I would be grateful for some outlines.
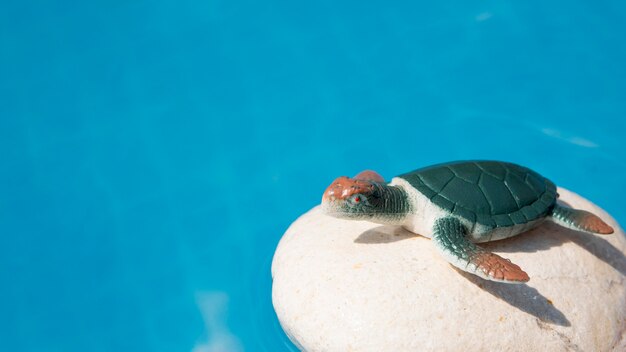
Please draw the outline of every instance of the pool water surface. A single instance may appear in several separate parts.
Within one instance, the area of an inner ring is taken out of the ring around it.
[[[459,1],[380,3],[321,1],[308,3],[285,1],[168,1],[0,2],[0,162],[0,351],[295,351],[281,329],[271,305],[271,257],[281,235],[297,217],[319,203],[323,190],[334,178],[372,168],[388,178],[429,164],[460,159],[501,159],[526,165],[605,208],[620,222],[625,222],[626,151],[626,5],[622,2],[469,2]]]

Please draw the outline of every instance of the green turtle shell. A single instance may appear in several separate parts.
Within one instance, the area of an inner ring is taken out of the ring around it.
[[[544,217],[553,209],[557,197],[556,186],[550,180],[527,168],[515,164],[495,161],[460,161],[436,165],[414,171],[398,176],[404,179],[439,207],[468,220],[491,228],[504,227],[527,223]]]

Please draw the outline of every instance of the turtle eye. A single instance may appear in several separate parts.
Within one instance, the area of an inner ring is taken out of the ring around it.
[[[361,203],[363,200],[363,196],[359,194],[355,194],[357,195],[353,195],[351,198],[352,203],[357,204]]]

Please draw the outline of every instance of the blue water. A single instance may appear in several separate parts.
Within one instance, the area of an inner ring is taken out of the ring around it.
[[[281,235],[296,217],[318,203],[325,186],[338,175],[352,175],[367,167],[387,177],[436,162],[459,159],[502,159],[524,164],[601,205],[625,223],[626,125],[626,4],[621,1],[432,2],[292,1],[73,1],[0,1],[0,351],[280,351],[293,349],[279,326],[271,305],[270,259]]]

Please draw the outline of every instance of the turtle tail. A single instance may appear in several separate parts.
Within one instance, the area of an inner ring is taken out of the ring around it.
[[[551,220],[557,224],[564,227],[575,230],[599,234],[612,234],[615,230],[601,219],[601,218],[585,210],[575,209],[556,204],[549,218]]]

